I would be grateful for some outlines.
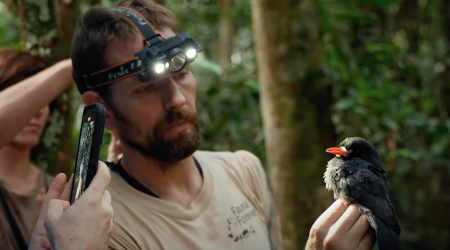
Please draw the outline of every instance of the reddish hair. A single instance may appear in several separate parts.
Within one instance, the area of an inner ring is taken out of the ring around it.
[[[40,57],[31,55],[30,53],[12,49],[0,49],[0,92],[7,88],[39,72],[48,67],[48,64]]]

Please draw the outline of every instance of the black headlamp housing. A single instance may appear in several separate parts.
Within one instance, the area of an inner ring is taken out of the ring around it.
[[[144,70],[138,74],[138,77],[141,82],[146,82],[152,79],[155,79],[166,73],[174,73],[183,69],[185,65],[190,63],[195,60],[197,54],[203,50],[195,42],[192,37],[186,33],[182,33],[170,38],[153,44],[150,48],[146,43],[143,50],[134,55],[142,60],[143,60],[143,66]]]
[[[135,57],[121,63],[96,72],[80,76],[74,72],[74,78],[77,84],[78,90],[82,93],[90,89],[93,89],[134,75],[138,75],[138,79],[142,82],[146,82],[150,80],[155,79],[168,73],[174,73],[183,69],[185,65],[194,61],[197,55],[202,49],[193,39],[188,33],[182,33],[164,40],[159,34],[156,34],[152,26],[135,10],[124,7],[118,7],[111,10],[120,13],[124,16],[126,21],[133,25],[143,39],[144,47],[141,51],[135,54]]]

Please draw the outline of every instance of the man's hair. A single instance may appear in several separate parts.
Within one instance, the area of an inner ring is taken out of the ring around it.
[[[0,92],[7,88],[37,73],[48,67],[48,64],[41,58],[37,56],[34,56],[26,52],[21,51],[13,49],[0,49]]]
[[[82,75],[90,74],[109,67],[105,54],[105,49],[110,42],[116,39],[123,41],[127,41],[130,37],[134,37],[137,33],[132,25],[125,20],[121,15],[103,7],[94,7],[85,13],[80,22],[72,43],[72,57],[74,73],[74,77],[78,84],[84,85],[82,79]],[[177,20],[173,14],[169,9],[150,0],[124,0],[116,5],[131,8],[137,11],[156,29],[164,27],[172,29],[176,33],[180,32]],[[108,104],[109,101],[109,89],[110,83],[105,86],[95,89]]]

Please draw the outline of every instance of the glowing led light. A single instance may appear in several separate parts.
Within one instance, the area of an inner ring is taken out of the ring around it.
[[[159,63],[155,65],[155,72],[159,74],[160,73],[162,73],[165,69],[164,65],[161,63]]]
[[[194,58],[195,57],[197,52],[196,51],[195,49],[188,49],[186,53],[186,56],[190,59]]]

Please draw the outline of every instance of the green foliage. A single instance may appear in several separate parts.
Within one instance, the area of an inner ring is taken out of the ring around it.
[[[0,2],[0,13],[2,13],[2,18],[0,18],[0,48],[6,47],[18,49],[22,49],[21,41],[20,36],[20,22],[19,18],[11,13],[7,13],[7,6],[4,2]]]
[[[215,76],[205,80],[206,74],[199,70],[199,65],[204,62],[199,62],[193,66],[197,81],[197,105],[199,113],[201,136],[201,149],[207,150],[226,151],[233,151],[244,148],[253,152],[264,160],[264,147],[263,132],[260,126],[261,120],[259,109],[259,97],[257,83],[255,79],[245,74],[245,70],[243,66],[237,66],[236,71],[228,77],[224,77],[211,72]]]

